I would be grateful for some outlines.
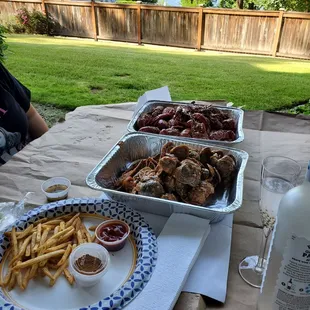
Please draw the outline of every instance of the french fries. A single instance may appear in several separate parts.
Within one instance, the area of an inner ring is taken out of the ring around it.
[[[31,254],[31,244],[27,244],[29,245],[27,246],[25,256],[29,257]]]
[[[82,243],[93,242],[94,238],[82,222],[80,217],[80,213],[75,214],[69,214],[51,219],[46,218],[42,218],[30,225],[23,231],[17,231],[14,226],[10,232],[6,232],[5,235],[10,238],[11,245],[10,247],[11,251],[9,255],[8,270],[6,275],[0,280],[0,286],[12,290],[17,285],[22,290],[26,289],[30,280],[38,276],[47,277],[50,281],[50,286],[54,285],[59,277],[63,275],[71,286],[76,281],[68,269],[68,260],[71,253],[77,245]]]
[[[18,272],[16,272],[17,283],[20,289],[23,290],[24,290],[23,285],[22,273]]]
[[[69,241],[64,243],[63,243],[54,247],[52,247],[48,249],[45,251],[46,253],[53,252],[57,250],[65,248],[70,244],[72,243]]]
[[[49,270],[49,268],[48,267],[44,267],[42,270],[46,276],[48,276],[52,281],[53,277],[53,276]]]
[[[28,236],[23,242],[22,244],[21,242],[21,246],[18,254],[11,260],[10,265],[11,266],[19,259],[24,255],[27,247],[31,240],[32,236],[33,235]]]
[[[84,243],[84,238],[83,240],[82,234],[80,230],[77,231],[77,238],[79,246],[80,244]]]
[[[60,229],[61,231],[65,229],[65,222],[63,221],[61,221],[59,225],[60,227]]]
[[[72,217],[66,224],[65,227],[67,227],[71,226],[75,219],[79,217],[80,215],[80,213],[78,213]]]
[[[16,270],[25,268],[41,262],[41,261],[48,260],[48,259],[53,257],[58,256],[65,253],[65,250],[59,250],[57,251],[41,255],[38,256],[34,258],[21,263],[22,262],[17,263],[13,268],[13,271]]]
[[[33,224],[32,224],[26,228],[23,232],[17,235],[17,239],[23,239],[30,234],[33,228]]]
[[[10,292],[15,286],[16,282],[16,273],[12,272],[10,280],[7,287]]]
[[[85,237],[85,241],[86,239],[88,243],[92,242],[90,233],[88,231],[83,223],[81,223],[81,225],[82,235],[83,233]]]
[[[92,225],[94,226],[91,226],[87,229],[90,231],[95,231],[97,227],[97,225]]]
[[[68,263],[68,262],[67,260],[64,264],[59,267],[53,276],[53,279],[50,280],[50,286],[53,286],[58,278],[63,272],[66,267],[67,269]]]
[[[12,274],[12,269],[9,269],[9,270],[7,274],[4,279],[3,283],[2,284],[3,286],[7,286],[10,281]]]
[[[41,231],[42,225],[40,222],[37,229],[37,233],[36,242],[39,243],[40,243],[41,237]]]
[[[66,248],[65,252],[62,257],[57,264],[57,266],[59,266],[64,265],[66,261],[67,261],[72,249],[72,245],[70,243],[67,247],[67,250]]]
[[[13,227],[11,236],[11,240],[13,248],[13,254],[15,257],[18,253],[18,247],[16,235],[16,231],[15,227]]]
[[[54,229],[54,234],[57,234],[59,232],[60,228],[60,226],[56,226]]]
[[[30,279],[30,276],[29,278],[30,272],[32,270],[28,269],[27,270],[24,277],[22,284],[24,291],[27,287]]]
[[[74,278],[67,268],[65,268],[63,272],[66,278],[71,285],[73,285],[74,281],[75,281]]]

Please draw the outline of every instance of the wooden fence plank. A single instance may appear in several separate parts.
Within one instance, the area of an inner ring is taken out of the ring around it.
[[[54,1],[45,1],[46,4],[56,5],[67,6],[72,6],[87,7],[91,7],[91,2],[70,2]],[[3,0],[0,0],[1,1]]]
[[[197,48],[197,34],[198,12],[191,12],[189,13],[183,10],[181,11],[176,11],[144,10],[142,5],[141,19],[142,37],[142,43],[150,43],[171,46],[184,46],[193,48]]]
[[[275,58],[277,51],[281,34],[283,19],[284,10],[281,10],[279,13],[275,34],[272,49],[272,56],[274,56]]]
[[[41,8],[43,13],[46,14],[45,0],[42,0],[41,3]]]
[[[278,47],[277,56],[283,55],[290,56],[305,58],[310,59],[310,19],[283,18],[282,33]]]
[[[137,9],[137,5],[120,4],[109,3],[99,2],[95,2],[95,6],[98,7],[103,7],[113,9],[113,8],[116,9]]]
[[[0,0],[0,23],[4,24],[10,22],[10,16],[14,15],[17,9],[24,7],[48,13],[56,22],[55,35],[73,36],[129,42],[143,43],[182,47],[223,51],[229,51],[256,54],[302,58],[310,59],[310,14],[301,12],[267,11],[242,10],[213,8],[185,7],[174,7],[134,4],[103,3],[92,0],[88,2],[84,1],[36,0]]]
[[[66,36],[70,36],[88,38],[94,38],[94,30],[92,22],[92,15],[91,6],[69,6],[57,5],[45,2],[46,7],[49,14],[55,21],[55,28],[53,33],[56,35]]]
[[[293,12],[284,12],[284,17],[286,18],[303,19],[310,19],[310,15],[309,13]]]
[[[225,9],[209,8],[205,8],[203,11],[203,12],[211,14],[216,14],[231,15],[256,16],[264,16],[277,17],[279,13],[277,12],[279,11],[259,11],[247,10],[243,10],[237,9],[239,10],[229,9]]]
[[[277,56],[281,57],[290,58],[297,59],[310,60],[310,56],[301,56],[295,55],[293,56],[289,54],[281,53],[279,53],[278,51]]]
[[[202,40],[202,48],[205,48],[214,50],[239,51],[243,53],[247,51],[258,54],[267,54],[271,55],[272,44],[274,37],[274,32],[277,19],[274,17],[233,15],[213,14],[208,14],[204,13],[204,28]]]
[[[142,5],[138,4],[137,13],[137,26],[138,44],[141,45],[142,34],[141,27],[141,6]]]
[[[137,15],[137,7],[133,9],[126,7],[121,7],[117,9],[112,8],[108,7],[98,7],[96,11],[97,15],[98,33],[98,38],[102,38],[106,40],[125,41],[138,43]]]
[[[201,49],[202,34],[203,20],[203,10],[202,6],[199,10],[198,22],[197,37],[197,50],[200,51]]]
[[[94,39],[95,41],[99,40],[97,38],[97,25],[95,8],[95,4],[94,0],[91,0],[91,14],[93,30],[94,35]]]
[[[169,7],[163,6],[145,5],[141,5],[141,9],[146,10],[159,11],[163,11],[180,12],[193,12],[197,13],[199,12],[199,8],[195,8],[181,7]]]
[[[202,46],[202,49],[205,50],[218,51],[227,52],[238,53],[247,54],[264,55],[269,55],[270,57],[270,52],[265,52],[263,51],[259,52],[259,53],[252,50],[247,50],[247,49],[240,51],[240,49],[228,48],[211,48],[206,46]]]
[[[32,0],[28,1],[22,0],[0,0],[0,4],[2,1],[3,3],[8,2],[13,2],[26,3],[24,4],[29,3],[41,3],[41,0]]]

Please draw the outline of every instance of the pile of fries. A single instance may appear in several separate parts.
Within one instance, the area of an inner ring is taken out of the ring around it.
[[[49,282],[52,287],[62,273],[71,285],[74,283],[74,278],[68,270],[68,258],[73,249],[79,244],[91,242],[95,241],[95,235],[91,236],[89,232],[81,221],[80,213],[75,214],[70,214],[50,219],[43,218],[28,226],[25,230],[17,232],[15,227],[9,232],[4,233],[10,238],[10,254],[8,272],[0,285],[11,291],[17,283],[20,289],[25,290],[28,284],[30,279],[40,276],[49,278]]]

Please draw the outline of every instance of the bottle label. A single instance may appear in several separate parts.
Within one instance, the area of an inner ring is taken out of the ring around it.
[[[288,242],[284,252],[283,259],[277,281],[276,286],[273,306],[273,310],[310,310],[310,241],[303,237],[299,237],[295,235],[292,235]]]

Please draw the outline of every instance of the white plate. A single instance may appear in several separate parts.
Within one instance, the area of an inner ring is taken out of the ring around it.
[[[43,206],[28,212],[15,226],[22,229],[39,218],[46,217],[52,217],[71,212],[82,212],[81,216],[86,227],[98,224],[108,218],[116,218],[126,221],[131,228],[132,234],[128,239],[124,248],[117,252],[110,252],[111,264],[108,271],[96,286],[89,288],[83,288],[75,284],[71,286],[63,276],[59,277],[55,285],[50,288],[48,279],[43,278],[30,281],[26,290],[22,291],[16,286],[10,293],[5,289],[0,290],[0,309],[54,310],[59,309],[65,310],[82,309],[120,309],[135,297],[142,289],[149,279],[155,266],[157,254],[157,246],[156,239],[150,228],[138,213],[116,202],[90,199],[72,199]],[[4,255],[0,265],[1,279],[6,273],[9,241],[2,235],[0,241],[0,256]]]

